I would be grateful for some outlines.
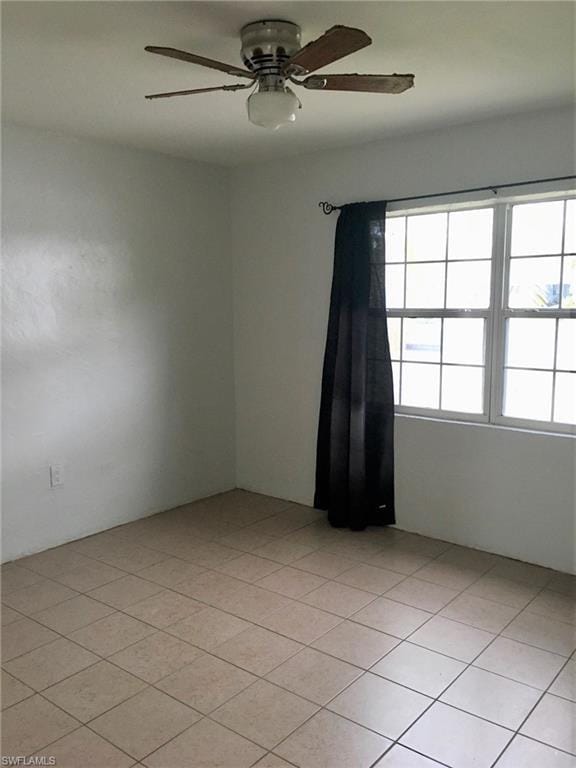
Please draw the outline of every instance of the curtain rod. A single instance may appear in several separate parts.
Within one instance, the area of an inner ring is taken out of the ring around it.
[[[549,182],[555,182],[576,179],[576,175],[568,175],[557,177],[547,178],[495,185],[464,189],[454,190],[447,192],[405,197],[387,200],[386,203],[393,203],[417,200],[421,200],[476,192],[491,191],[496,195],[499,189],[517,187]],[[335,205],[329,202],[323,201],[318,204],[322,209],[323,213],[327,215],[331,214],[334,210],[341,210],[342,206]]]

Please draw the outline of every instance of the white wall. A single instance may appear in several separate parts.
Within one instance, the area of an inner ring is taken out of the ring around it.
[[[3,531],[4,559],[9,559],[232,487],[234,476],[231,261],[228,242],[229,180],[224,169],[12,126],[3,132],[4,296],[4,468]],[[48,466],[54,462],[64,465],[64,486],[50,490]]]
[[[233,181],[232,232],[235,249],[235,362],[237,433],[237,482],[238,486],[310,504],[313,498],[315,453],[322,361],[329,304],[335,219],[323,216],[317,206],[319,200],[339,202],[390,198],[574,173],[574,119],[569,111],[553,111],[484,122],[380,143],[237,169]],[[572,438],[413,419],[397,418],[397,460],[398,526],[565,570],[575,569],[575,442]]]
[[[325,218],[316,207],[319,200],[348,201],[390,197],[569,173],[573,166],[573,119],[566,111],[476,124],[367,146],[236,169],[233,178],[232,236],[234,244],[236,390],[233,385],[232,290],[227,172],[213,167],[12,126],[3,130],[4,301],[4,399],[3,536],[5,560],[237,485],[306,503],[312,500],[321,370],[330,292],[335,217]],[[575,441],[570,438],[418,419],[397,419],[398,522],[399,526],[566,570],[575,570]],[[64,486],[50,490],[47,473],[51,462],[64,465]],[[236,402],[237,472],[234,477],[234,398]]]

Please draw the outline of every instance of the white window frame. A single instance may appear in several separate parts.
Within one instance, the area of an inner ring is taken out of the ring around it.
[[[576,191],[567,184],[563,187],[557,183],[552,188],[548,185],[535,185],[529,194],[520,189],[515,195],[513,189],[505,196],[487,198],[485,193],[475,199],[469,195],[449,197],[441,204],[411,204],[408,209],[405,203],[392,204],[388,206],[387,218],[392,218],[417,214],[447,212],[471,209],[490,208],[494,210],[493,227],[490,303],[486,309],[455,310],[449,309],[387,309],[387,317],[412,318],[426,317],[441,318],[485,318],[484,395],[483,412],[479,414],[449,411],[439,409],[396,405],[395,412],[399,415],[432,419],[482,424],[563,435],[576,435],[576,426],[557,422],[515,418],[503,415],[505,356],[505,336],[506,320],[511,317],[576,318],[576,310],[560,309],[508,309],[507,304],[511,254],[511,216],[512,206],[517,203],[576,198]],[[442,367],[442,350],[441,346],[440,361]],[[400,344],[401,350],[403,340],[401,335]],[[557,372],[553,369],[554,381]]]

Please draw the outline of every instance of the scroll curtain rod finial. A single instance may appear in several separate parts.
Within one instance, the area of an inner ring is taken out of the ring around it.
[[[325,201],[323,201],[318,204],[322,209],[323,213],[327,215],[331,214],[333,211],[338,210],[341,208]]]

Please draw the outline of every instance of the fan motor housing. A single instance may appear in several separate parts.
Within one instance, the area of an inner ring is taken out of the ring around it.
[[[291,22],[283,20],[262,20],[245,25],[241,31],[241,56],[246,67],[260,76],[279,74],[283,64],[301,48],[301,31],[299,26]]]

